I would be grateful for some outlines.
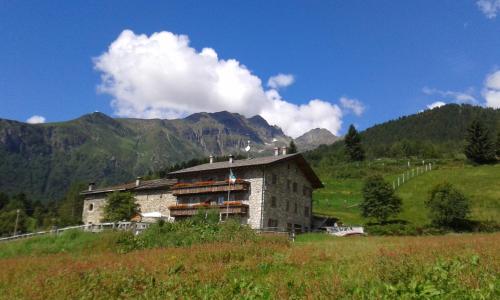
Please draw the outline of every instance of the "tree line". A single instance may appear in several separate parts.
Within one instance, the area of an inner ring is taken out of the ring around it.
[[[82,220],[83,198],[79,193],[86,188],[84,183],[72,184],[63,199],[59,201],[51,201],[44,203],[38,200],[34,201],[28,197],[25,193],[19,193],[11,195],[6,193],[0,192],[0,236],[8,236],[12,235],[51,229],[55,227],[63,227],[73,225],[80,224]]]

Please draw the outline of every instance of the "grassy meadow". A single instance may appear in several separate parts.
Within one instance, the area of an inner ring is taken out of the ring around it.
[[[106,234],[74,233],[41,242],[44,238],[0,244],[0,299],[158,299],[185,298],[208,299],[382,299],[498,299],[500,295],[500,233],[488,234],[460,234],[442,236],[333,238],[322,234],[301,234],[294,243],[282,237],[260,236],[244,240],[195,243],[188,246],[146,248],[128,251],[118,251],[115,243],[122,238],[112,236],[121,234],[112,232]],[[14,248],[22,248],[31,242],[31,252],[13,253]],[[66,242],[58,244],[57,239],[62,239]],[[63,244],[72,245],[64,249]]]
[[[415,225],[421,226],[429,223],[425,201],[431,188],[436,184],[445,181],[452,183],[466,195],[471,201],[471,219],[484,221],[500,219],[500,164],[492,165],[472,166],[460,161],[434,161],[433,170],[411,178],[399,187],[395,192],[403,199],[403,210],[397,218],[407,221]],[[408,170],[406,160],[404,161],[378,161],[353,164],[340,165],[338,170],[319,169],[320,176],[325,184],[325,188],[315,191],[314,196],[314,213],[334,216],[347,224],[365,224],[368,220],[361,217],[358,205],[362,199],[363,178],[371,174],[382,174],[390,184]],[[419,166],[418,162],[412,162],[410,170]]]

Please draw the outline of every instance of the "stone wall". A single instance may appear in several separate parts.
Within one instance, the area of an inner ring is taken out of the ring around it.
[[[96,224],[101,223],[102,218],[105,204],[105,194],[99,194],[95,195],[87,195],[84,201],[84,205],[82,215],[82,220],[84,224]]]
[[[268,168],[267,167],[265,182],[263,226],[268,228],[269,224],[269,219],[274,220],[278,224],[271,224],[277,227],[287,229],[291,226],[300,226],[302,231],[307,231],[311,229],[312,211],[312,191],[310,183],[295,162],[291,161],[286,161]],[[275,207],[273,207],[273,196],[275,199]],[[276,183],[273,183],[273,174],[275,177]],[[296,191],[294,191],[294,182],[296,185]]]
[[[149,191],[142,191],[135,194],[136,201],[139,205],[140,213],[155,212],[159,212],[166,216],[170,217],[170,213],[168,206],[176,204],[176,197],[172,195],[169,191],[163,190],[151,190]],[[85,225],[90,223],[95,224],[101,223],[104,213],[104,208],[106,201],[106,194],[97,194],[95,195],[87,195],[84,201],[84,204],[82,216],[82,220]],[[143,221],[154,221],[152,220],[144,219]]]

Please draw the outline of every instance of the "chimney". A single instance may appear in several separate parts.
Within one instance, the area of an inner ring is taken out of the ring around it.
[[[286,155],[287,153],[287,148],[288,147],[284,146],[282,148],[282,155]]]
[[[209,157],[209,162],[211,165],[214,161],[214,157],[215,156],[211,155]]]
[[[135,185],[136,187],[140,186],[141,180],[142,178],[141,177],[137,177],[136,180]]]
[[[276,147],[274,149],[274,156],[278,156],[279,154],[279,149],[280,148]]]
[[[94,182],[90,182],[88,185],[88,191],[93,191],[95,186],[95,183]]]
[[[231,153],[229,156],[229,163],[233,163],[233,156]]]

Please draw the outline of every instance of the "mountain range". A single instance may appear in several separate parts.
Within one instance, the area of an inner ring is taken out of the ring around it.
[[[287,145],[292,139],[284,134],[279,127],[269,125],[267,121],[259,116],[247,118],[239,114],[223,111],[214,113],[196,113],[185,118],[172,120],[150,119],[112,118],[102,113],[97,112],[85,115],[77,119],[65,122],[41,124],[29,124],[16,121],[0,119],[0,191],[9,193],[24,192],[34,199],[45,200],[60,198],[72,182],[94,181],[100,186],[126,181],[137,176],[161,169],[178,162],[210,155],[244,154],[246,146],[250,145],[250,156],[258,156],[270,154],[274,147]],[[319,145],[333,142],[337,138],[325,129],[315,129],[296,139],[299,150],[309,150]]]

